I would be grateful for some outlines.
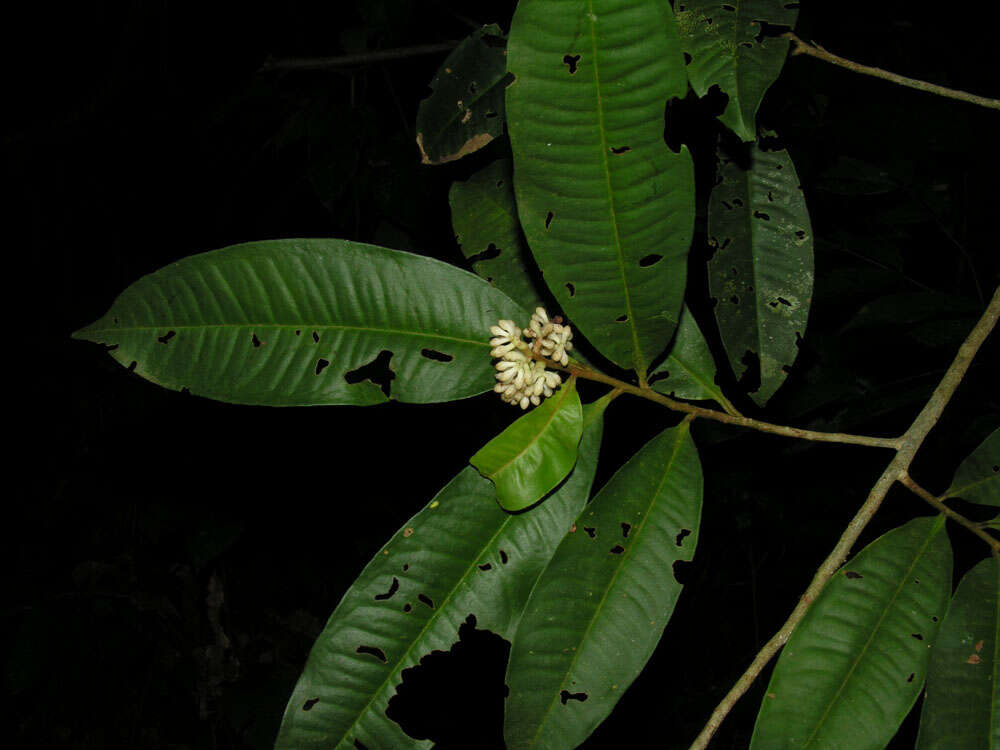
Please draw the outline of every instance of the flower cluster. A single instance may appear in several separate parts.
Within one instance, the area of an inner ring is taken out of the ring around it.
[[[522,330],[511,320],[500,320],[497,325],[491,327],[491,356],[500,360],[495,365],[497,383],[494,388],[504,401],[525,409],[530,405],[538,405],[542,398],[550,396],[563,380],[558,372],[546,370],[544,362],[532,358],[534,353],[565,366],[568,362],[568,351],[572,349],[572,331],[570,326],[561,324],[558,318],[551,322],[545,310],[539,306],[532,317],[528,328]],[[522,332],[525,337],[535,340],[530,345],[522,339]]]

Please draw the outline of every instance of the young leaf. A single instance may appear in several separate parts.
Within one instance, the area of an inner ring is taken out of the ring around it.
[[[1000,428],[985,439],[959,466],[950,488],[946,491],[946,497],[960,497],[971,502],[985,505],[1000,506]]]
[[[722,405],[730,404],[715,382],[716,367],[712,355],[696,321],[685,306],[682,310],[675,340],[666,359],[651,374],[650,382],[654,389],[666,395],[689,400],[713,400]]]
[[[917,750],[929,750],[933,748],[1000,748],[1000,702],[997,691],[1000,674],[997,650],[1000,621],[998,606],[1000,602],[1000,566],[995,558],[988,558],[969,571],[959,584],[931,653],[927,676],[927,690],[920,721]]]
[[[684,50],[690,58],[687,68],[688,78],[697,96],[704,96],[711,87],[717,85],[728,97],[728,104],[719,119],[745,141],[756,139],[756,113],[767,90],[779,75],[787,53],[789,42],[785,39],[765,36],[762,25],[794,27],[798,12],[797,5],[780,0],[741,0],[727,4],[716,0],[680,0],[677,4],[676,18]]]
[[[513,18],[508,47],[508,66],[515,79],[507,89],[507,118],[512,147],[518,212],[529,245],[549,287],[571,321],[600,352],[619,365],[644,375],[649,362],[666,347],[676,326],[685,287],[686,259],[693,228],[694,208],[693,165],[686,147],[674,154],[663,142],[664,101],[686,93],[686,73],[669,3],[656,0],[521,0]]]
[[[535,504],[550,491],[569,473],[577,459],[577,448],[583,427],[583,415],[574,377],[566,383],[540,405],[517,420],[472,456],[470,463],[485,477],[495,483],[497,502],[507,511],[518,511]]]
[[[566,536],[535,585],[514,638],[506,677],[510,690],[505,715],[505,737],[508,748],[571,748],[579,745],[610,712],[649,659],[669,619],[682,587],[674,575],[674,563],[692,559],[697,540],[702,496],[702,476],[696,449],[686,423],[661,433],[642,448],[612,478],[578,518],[573,532]]]
[[[420,103],[416,120],[417,142],[424,164],[440,164],[456,160],[478,150],[502,134],[504,118],[504,83],[506,76],[505,44],[499,25],[490,24],[473,33],[449,54],[431,82],[432,94]]]
[[[781,747],[852,748],[884,747],[892,738],[921,691],[931,650],[951,592],[952,554],[944,528],[944,516],[915,519],[877,539],[841,568],[815,601],[786,644],[772,676],[759,713],[751,745],[752,750]]]
[[[390,397],[405,402],[440,402],[468,397],[489,390],[494,383],[489,353],[489,327],[502,318],[524,319],[528,314],[501,292],[472,274],[436,260],[374,246],[340,240],[304,239],[247,243],[183,259],[140,279],[124,291],[103,318],[72,335],[109,346],[111,355],[138,374],[162,386],[228,402],[277,406],[328,404],[374,404],[388,400],[376,381],[381,380]]]
[[[529,252],[523,241],[515,203],[510,159],[499,159],[486,166],[465,181],[457,181],[451,187],[449,194],[453,227],[464,256],[472,261],[475,272],[497,287],[527,310],[533,310],[539,306],[545,306],[537,286],[528,271]]]
[[[721,182],[713,189],[709,207],[709,231],[711,244],[716,248],[709,265],[710,292],[718,301],[716,313],[724,345],[736,373],[748,352],[755,354],[760,362],[760,388],[750,395],[762,407],[781,385],[798,352],[797,339],[805,332],[813,286],[813,240],[808,213],[792,160],[785,150],[767,151],[753,145],[749,170],[730,160],[720,164]]]
[[[510,639],[535,580],[589,496],[601,441],[603,404],[587,405],[588,425],[580,442],[578,462],[564,484],[544,503],[529,514],[511,515],[496,506],[493,485],[468,466],[378,552],[342,599],[317,640],[287,706],[275,749],[292,750],[307,747],[387,748],[424,747],[430,744],[412,739],[386,715],[386,707],[402,681],[402,672],[434,650],[447,650],[457,639],[458,626],[472,613],[478,626]]]

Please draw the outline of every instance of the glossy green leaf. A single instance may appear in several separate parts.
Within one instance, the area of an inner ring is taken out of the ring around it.
[[[793,164],[786,150],[767,151],[753,145],[748,170],[731,160],[720,164],[720,181],[712,191],[709,208],[709,235],[715,250],[709,265],[710,293],[718,300],[716,315],[730,362],[739,376],[748,351],[758,356],[760,364],[760,388],[750,395],[762,407],[781,385],[798,352],[797,340],[805,331],[813,289],[813,239],[809,216]]]
[[[612,478],[576,520],[573,533],[566,536],[535,585],[514,638],[506,679],[510,689],[506,708],[505,737],[509,750],[524,748],[574,748],[583,741],[610,712],[649,659],[669,619],[682,587],[674,575],[674,563],[692,559],[697,541],[702,495],[702,474],[696,450],[686,423],[659,434],[631,458]]]
[[[666,395],[688,400],[713,400],[720,404],[730,404],[715,382],[716,369],[714,360],[697,322],[685,305],[682,310],[676,336],[667,357],[651,374],[650,382],[654,389]]]
[[[527,514],[510,515],[496,505],[493,485],[470,467],[458,474],[422,511],[408,521],[370,562],[336,608],[316,642],[286,709],[276,746],[277,750],[301,750],[305,748],[405,748],[431,745],[407,736],[385,711],[402,680],[402,672],[434,650],[448,650],[458,638],[458,628],[472,613],[478,626],[510,639],[536,578],[586,502],[594,476],[602,433],[602,402],[586,406],[588,425],[581,440],[577,464],[566,482],[542,504]]]
[[[449,54],[431,82],[432,94],[420,103],[416,120],[417,134],[416,139],[424,164],[440,164],[456,160],[478,150],[503,133],[504,113],[504,86],[507,75],[504,42],[499,26],[492,24],[475,31]]]
[[[673,153],[663,142],[665,102],[686,93],[684,63],[669,4],[663,0],[521,0],[513,18],[508,47],[508,68],[516,79],[507,89],[507,118],[512,147],[518,212],[527,241],[548,285],[570,320],[601,353],[619,365],[644,373],[650,361],[665,349],[677,323],[685,287],[686,259],[692,234],[694,211],[693,167],[688,150]]]
[[[583,427],[583,415],[574,377],[540,405],[523,415],[471,457],[470,462],[483,476],[495,483],[497,502],[507,511],[519,511],[536,503],[557,485],[572,469],[577,457],[577,448]]]
[[[892,738],[921,691],[930,654],[951,593],[952,553],[944,528],[944,517],[917,518],[877,539],[841,568],[815,601],[786,644],[769,683],[758,717],[751,745],[752,750],[787,748],[883,748]]]
[[[996,559],[988,558],[966,573],[956,591],[931,653],[927,676],[927,689],[921,715],[917,750],[949,750],[953,748],[995,750],[1000,748],[1000,676],[997,648],[1000,641],[1000,568]]]
[[[156,384],[224,401],[259,405],[372,404],[387,401],[374,370],[381,366],[391,398],[406,402],[440,402],[468,397],[489,390],[494,382],[489,350],[489,327],[502,318],[526,319],[529,314],[499,291],[472,274],[439,261],[398,251],[341,240],[305,239],[247,243],[183,259],[135,282],[120,295],[106,315],[73,336],[108,345],[114,358]]]
[[[1000,428],[985,439],[960,465],[950,487],[945,494],[946,497],[960,497],[971,502],[1000,507]]]
[[[788,40],[763,35],[762,21],[774,26],[794,27],[799,6],[782,0],[678,0],[676,7],[677,24],[685,51],[690,56],[687,71],[692,88],[701,97],[716,84],[728,97],[728,104],[719,119],[745,141],[756,139],[756,113],[766,92],[778,77],[785,60],[789,44]]]
[[[453,227],[464,256],[470,260],[476,273],[483,277],[525,308],[532,311],[543,304],[541,293],[528,270],[532,261],[522,236],[515,202],[510,159],[500,159],[491,163],[464,181],[454,182],[449,193]],[[520,324],[528,321],[516,321]]]

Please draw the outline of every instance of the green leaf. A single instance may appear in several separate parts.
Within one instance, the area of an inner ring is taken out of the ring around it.
[[[960,464],[950,488],[945,493],[945,497],[961,497],[968,501],[989,506],[1000,506],[1000,429],[996,429]]]
[[[752,750],[780,748],[883,748],[892,738],[921,691],[931,649],[947,607],[951,589],[952,554],[944,529],[944,516],[915,519],[875,540],[839,571],[818,596],[786,644],[772,676],[759,713],[751,745]]]
[[[525,308],[531,311],[544,304],[538,287],[528,271],[531,261],[528,249],[523,241],[515,203],[510,159],[498,159],[480,170],[465,181],[457,181],[452,185],[449,195],[453,227],[464,256],[470,260],[476,273],[483,277]]]
[[[798,352],[797,340],[805,331],[813,289],[813,239],[809,216],[795,169],[787,150],[767,151],[752,145],[749,170],[730,160],[720,164],[720,183],[713,189],[709,207],[709,240],[716,249],[708,267],[711,293],[718,301],[716,315],[729,360],[737,374],[747,352],[756,354],[760,362],[760,388],[750,395],[762,407],[782,384]]]
[[[577,464],[565,483],[539,507],[526,514],[510,515],[496,505],[493,485],[469,466],[455,477],[422,511],[408,521],[372,560],[339,603],[313,647],[303,673],[288,703],[276,745],[277,750],[312,748],[377,748],[427,747],[430,743],[410,739],[386,714],[386,708],[402,680],[402,672],[434,650],[447,650],[457,639],[458,628],[471,612],[479,628],[490,630],[510,640],[534,582],[585,503],[590,491],[602,437],[601,403],[585,408],[590,422],[581,440]]]
[[[341,240],[303,239],[248,243],[186,258],[136,281],[121,294],[104,317],[73,336],[110,346],[111,356],[156,384],[228,402],[265,405],[374,404],[388,399],[373,379],[386,378],[391,398],[406,402],[438,402],[464,398],[489,390],[494,382],[489,352],[489,327],[502,318],[524,319],[529,315],[502,293],[474,275],[439,261],[398,251]]]
[[[440,164],[456,160],[478,150],[502,134],[504,119],[504,84],[507,77],[503,35],[498,25],[490,24],[473,33],[449,54],[431,82],[432,94],[420,103],[416,120],[417,134],[416,138],[424,164]]]
[[[673,154],[663,141],[665,100],[686,95],[684,62],[669,4],[659,0],[521,0],[513,18],[508,47],[508,66],[515,79],[507,89],[507,118],[512,147],[518,212],[529,245],[549,287],[575,327],[607,358],[644,376],[648,363],[666,347],[677,323],[685,287],[686,259],[693,230],[694,206],[693,165],[686,147]]]
[[[666,395],[689,400],[713,400],[722,405],[730,404],[715,382],[716,369],[714,360],[697,323],[685,305],[682,310],[675,340],[666,359],[651,374],[650,382],[654,389]]]
[[[1000,565],[996,559],[990,558],[981,562],[964,576],[954,596],[931,653],[927,677],[927,691],[921,715],[917,750],[936,750],[946,748],[1000,748],[1000,674],[998,670],[997,645],[1000,641]]]
[[[583,415],[574,377],[566,383],[540,405],[518,419],[471,457],[470,463],[485,477],[495,483],[497,501],[506,511],[518,511],[535,504],[558,484],[571,470],[577,458],[577,448],[583,427]]]
[[[719,119],[745,141],[756,139],[756,113],[767,90],[779,75],[787,53],[789,43],[787,39],[763,36],[762,21],[771,25],[794,26],[798,13],[797,4],[791,7],[785,0],[732,0],[726,3],[715,0],[680,0],[676,5],[677,24],[685,52],[691,57],[686,71],[692,87],[698,96],[704,96],[711,87],[717,85],[728,97],[726,108]]]
[[[506,677],[510,692],[506,708],[505,737],[508,748],[573,748],[582,742],[613,708],[650,657],[670,617],[682,587],[674,577],[673,566],[679,560],[690,561],[697,543],[702,494],[702,477],[698,456],[686,422],[655,437],[620,469],[581,514],[536,583],[514,638]]]

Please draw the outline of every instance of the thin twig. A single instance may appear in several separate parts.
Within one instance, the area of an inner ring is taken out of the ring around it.
[[[267,60],[260,68],[260,72],[326,70],[398,60],[425,55],[437,54],[454,49],[459,44],[458,40],[447,42],[373,51],[330,57],[302,58],[276,58]]]
[[[691,746],[691,750],[703,750],[732,708],[747,690],[767,664],[787,641],[809,607],[846,559],[851,549],[895,482],[902,481],[917,451],[928,433],[937,421],[964,375],[980,346],[995,326],[1000,313],[1000,287],[998,287],[989,305],[976,325],[959,349],[955,358],[925,406],[902,437],[896,454],[877,481],[861,508],[852,520],[832,551],[819,568],[794,610],[781,628],[758,653],[751,664],[714,711],[706,725]]]
[[[915,79],[905,77],[880,68],[863,65],[832,54],[818,45],[811,44],[803,41],[792,32],[788,32],[782,35],[793,43],[792,55],[805,54],[856,72],[890,81],[900,85],[950,98],[968,102],[992,109],[1000,109],[1000,100],[980,96]]]
[[[899,478],[900,483],[905,486],[936,509],[977,536],[984,540],[991,548],[994,554],[1000,553],[1000,541],[983,530],[981,526],[955,511],[944,503],[941,498],[937,498],[913,480],[905,470]]]

